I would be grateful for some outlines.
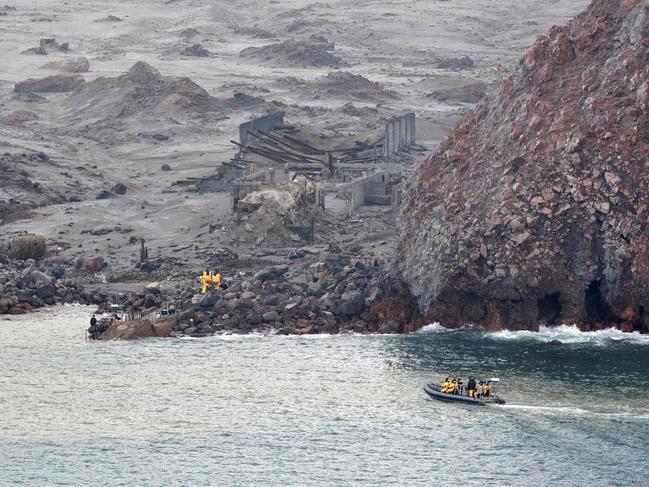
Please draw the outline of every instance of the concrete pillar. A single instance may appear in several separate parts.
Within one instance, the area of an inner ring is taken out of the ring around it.
[[[398,151],[398,128],[394,119],[391,123],[392,127],[392,150],[391,154],[393,155],[397,153]]]
[[[409,119],[407,115],[406,114],[403,118],[404,131],[403,144],[404,148],[409,146],[410,134],[410,130]]]
[[[384,142],[383,154],[385,158],[390,158],[391,143],[390,124],[391,123],[387,122],[385,127]]]
[[[410,113],[411,133],[411,137],[410,144],[415,146],[416,142],[416,117],[414,113]]]

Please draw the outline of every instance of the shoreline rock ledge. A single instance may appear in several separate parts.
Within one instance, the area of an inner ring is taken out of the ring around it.
[[[512,76],[482,102],[474,114],[465,119],[421,167],[409,183],[405,193],[396,268],[398,274],[417,301],[422,317],[453,326],[474,323],[489,329],[536,329],[538,324],[575,323],[587,330],[613,324],[623,330],[649,332],[649,17],[649,2],[642,0],[596,0],[566,27],[553,27],[528,48]]]

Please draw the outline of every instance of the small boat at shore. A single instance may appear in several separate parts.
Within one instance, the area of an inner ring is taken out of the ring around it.
[[[423,388],[425,393],[431,398],[443,401],[452,402],[456,402],[474,405],[505,404],[506,401],[502,398],[495,394],[494,390],[499,383],[499,379],[494,378],[487,381],[490,385],[491,392],[489,396],[477,398],[471,397],[467,394],[451,394],[442,392],[442,386],[438,384],[428,384]]]
[[[129,313],[125,313],[121,306],[117,305],[109,305],[104,311],[102,315],[95,325],[91,325],[87,331],[87,338],[91,340],[131,340],[140,338],[157,337],[168,337],[176,324],[175,313],[175,308],[166,308],[150,315],[147,317],[140,316],[135,317]]]

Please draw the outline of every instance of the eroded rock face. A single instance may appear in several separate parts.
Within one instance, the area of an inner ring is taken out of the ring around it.
[[[422,165],[405,194],[401,236],[396,267],[418,302],[422,315],[452,326],[475,322],[491,328],[534,329],[540,323],[577,323],[586,328],[606,323],[647,331],[649,308],[649,198],[647,191],[649,177],[649,0],[597,0],[566,27],[553,27],[527,50],[516,72],[443,142],[434,156]]]

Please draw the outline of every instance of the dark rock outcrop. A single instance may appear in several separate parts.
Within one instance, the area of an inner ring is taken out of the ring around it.
[[[211,54],[209,50],[208,50],[199,43],[186,47],[181,51],[181,55],[185,56],[196,57],[209,57]]]
[[[58,93],[71,92],[80,88],[85,84],[85,80],[82,75],[75,73],[68,73],[64,74],[56,75],[40,79],[29,79],[15,84],[15,93]]]
[[[425,317],[453,327],[472,322],[493,329],[536,329],[539,323],[577,323],[585,329],[603,323],[645,331],[649,309],[649,195],[646,191],[649,175],[649,2],[636,0],[597,0],[566,27],[553,27],[528,49],[515,73],[448,137],[420,168],[406,192],[403,209],[402,228],[396,266]]]
[[[87,298],[82,286],[73,279],[63,279],[54,277],[52,272],[45,272],[45,267],[38,268],[33,260],[25,261],[10,261],[0,266],[0,314],[24,314],[41,307],[60,303],[85,302]]]
[[[263,61],[271,62],[276,65],[302,66],[305,67],[330,67],[337,68],[345,65],[341,58],[337,56],[333,53],[335,48],[334,44],[321,37],[313,36],[308,39],[304,40],[289,39],[283,42],[260,47],[253,47],[247,48],[240,52],[240,55],[245,58],[251,58]]]

